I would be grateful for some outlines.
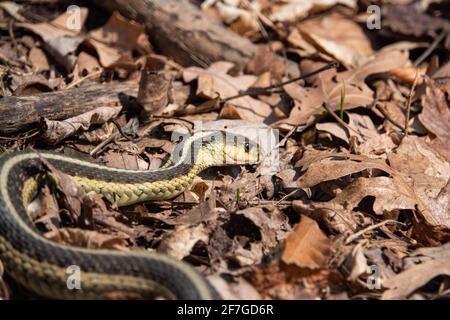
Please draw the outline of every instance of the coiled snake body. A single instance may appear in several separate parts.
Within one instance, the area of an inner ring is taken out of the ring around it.
[[[95,250],[62,245],[48,240],[39,233],[27,214],[26,208],[28,204],[37,194],[36,176],[44,170],[43,158],[59,170],[72,177],[76,184],[83,187],[86,192],[94,191],[104,196],[107,200],[120,206],[148,200],[170,199],[190,188],[196,175],[206,167],[229,164],[247,164],[256,163],[259,158],[259,146],[243,137],[220,131],[197,133],[183,143],[180,149],[181,157],[175,161],[173,166],[155,171],[139,171],[110,168],[53,153],[30,151],[15,152],[0,156],[0,260],[3,264],[7,273],[16,281],[28,289],[42,296],[60,299],[85,299],[104,298],[106,294],[113,292],[135,293],[145,297],[163,296],[167,298],[190,299],[214,299],[220,297],[207,281],[189,265],[161,254],[142,252],[119,252],[108,250]],[[67,283],[68,276],[67,269],[72,266],[79,268],[81,289],[69,289]]]

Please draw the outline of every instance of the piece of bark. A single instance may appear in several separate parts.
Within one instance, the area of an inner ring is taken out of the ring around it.
[[[170,97],[171,77],[164,69],[165,63],[164,59],[161,59],[157,57],[148,56],[141,76],[137,101],[142,108],[140,113],[141,119],[145,120],[149,118],[153,115],[162,115],[164,108],[168,105]]]
[[[205,67],[213,62],[223,60],[233,62],[239,70],[243,68],[249,59],[256,52],[256,46],[247,39],[231,31],[219,21],[202,13],[200,9],[186,0],[94,0],[95,3],[111,11],[117,10],[124,16],[144,24],[151,39],[162,53],[171,57],[177,62],[185,66],[194,64]]]
[[[87,84],[79,88],[36,94],[28,96],[13,96],[0,98],[0,134],[10,134],[20,130],[24,130],[37,123],[44,117],[53,120],[59,120],[69,118],[94,109],[101,106],[117,106],[125,104],[130,97],[137,97],[138,85],[133,83],[112,83],[110,84]]]

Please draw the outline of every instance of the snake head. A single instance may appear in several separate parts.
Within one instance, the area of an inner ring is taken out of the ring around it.
[[[259,144],[245,136],[227,131],[204,131],[193,134],[193,136],[186,140],[182,149],[182,154],[188,154],[188,157],[182,156],[183,159],[189,161],[196,160],[192,163],[197,163],[204,167],[214,166],[235,165],[246,165],[259,163],[261,157]]]
[[[259,144],[252,140],[244,136],[239,134],[235,134],[227,132],[226,135],[225,142],[222,147],[225,160],[223,164],[225,165],[228,164],[232,165],[235,164],[246,165],[259,163],[261,158],[260,154],[261,152]]]

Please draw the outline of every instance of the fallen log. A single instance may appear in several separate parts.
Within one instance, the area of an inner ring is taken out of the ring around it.
[[[69,118],[94,109],[101,106],[114,106],[123,105],[130,96],[136,97],[138,92],[138,84],[128,83],[121,83],[99,84],[93,83],[76,88],[45,93],[35,94],[28,96],[13,96],[0,98],[0,134],[9,134],[26,129],[38,123],[42,117],[54,120],[59,120]]]
[[[219,21],[206,15],[198,8],[186,0],[93,0],[96,4],[111,11],[119,11],[123,16],[141,23],[145,26],[152,41],[164,55],[170,56],[177,62],[185,66],[196,64],[205,67],[215,61],[223,60],[233,62],[239,69],[243,68],[256,51],[256,46],[249,40],[231,31]]]

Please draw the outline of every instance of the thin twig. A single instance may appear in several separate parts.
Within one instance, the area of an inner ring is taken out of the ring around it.
[[[393,119],[392,118],[384,109],[379,103],[375,103],[372,107],[373,109],[374,107],[379,111],[380,111],[385,118],[387,120],[392,123],[392,124],[398,128],[403,131],[404,129],[405,128]]]
[[[381,222],[363,229],[351,235],[346,239],[345,243],[346,245],[350,243],[356,239],[360,236],[367,232],[378,228],[389,223],[393,223],[397,224],[404,225],[404,223],[394,220],[386,220]]]
[[[0,136],[0,140],[14,141],[18,141],[28,139],[37,135],[41,132],[40,131],[36,129],[32,129],[23,136],[15,137],[8,137]]]
[[[90,152],[90,156],[95,157],[96,157],[99,152],[108,144],[113,141],[120,135],[122,135],[128,139],[129,139],[123,132],[123,130],[125,130],[131,127],[134,119],[130,119],[124,128],[119,128],[118,124],[113,121],[113,122],[116,126],[118,130],[110,135],[108,138],[103,141],[98,145]]]
[[[437,46],[444,38],[447,34],[449,32],[444,30],[438,35],[430,46],[431,47],[428,47],[426,51],[425,51],[414,61],[413,65],[417,67],[421,63],[432,53]]]
[[[361,138],[363,138],[361,133],[351,127],[331,110],[325,102],[324,107],[331,116],[340,124],[349,130],[353,131],[355,133]]]
[[[73,82],[68,85],[67,85],[66,89],[69,89],[74,87],[80,84],[86,80],[102,74],[102,73],[104,70],[103,69],[91,73]]]
[[[405,120],[404,131],[405,137],[408,133],[408,129],[410,116],[410,112],[411,108],[412,100],[417,83],[419,75],[418,69],[416,72],[415,78],[410,91],[408,98],[408,102],[407,107]]]
[[[252,88],[236,95],[231,97],[226,98],[221,101],[221,105],[231,100],[250,95],[254,95],[265,94],[269,92],[274,89],[279,88],[283,86],[312,76],[322,72],[330,69],[339,67],[339,63],[335,61],[307,74],[282,82],[270,86],[259,88]]]
[[[136,142],[136,139],[134,139],[128,136],[122,129],[122,128],[118,122],[114,119],[111,119],[112,123],[114,124],[121,135],[126,139],[131,142]],[[131,126],[127,124],[126,128],[128,128]]]

